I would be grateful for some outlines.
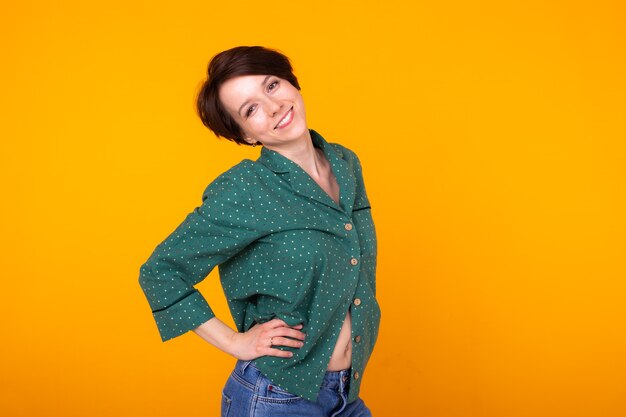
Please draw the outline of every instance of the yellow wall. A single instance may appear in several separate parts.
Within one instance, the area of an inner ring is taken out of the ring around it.
[[[0,416],[217,416],[220,391],[235,361],[191,333],[162,344],[137,280],[139,267],[155,247],[200,201],[202,190],[214,177],[243,158],[255,158],[259,151],[216,140],[194,114],[193,99],[211,55],[232,46],[258,44],[279,49],[291,57],[302,86],[311,128],[355,150],[361,158],[379,235],[378,290],[382,312],[380,339],[364,378],[362,396],[376,416],[477,417],[626,416],[626,182],[626,12],[623,1],[394,1],[236,2],[218,7],[209,1],[112,2],[12,1],[0,13],[2,60],[0,75],[1,268]],[[232,324],[216,273],[199,286],[225,322]]]

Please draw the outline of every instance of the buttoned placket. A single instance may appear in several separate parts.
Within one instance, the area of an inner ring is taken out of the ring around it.
[[[352,355],[352,366],[351,364],[352,377],[356,382],[360,377],[360,372],[363,366],[362,359],[363,361],[362,345],[359,345],[361,338],[360,334],[363,330],[363,322],[359,308],[354,308],[354,306],[361,306],[361,298],[355,297],[360,273],[360,260],[361,250],[357,231],[353,225],[353,219],[341,204],[338,208],[346,217],[343,226],[346,236],[350,243],[350,249],[349,253],[352,255],[348,261],[352,268],[353,286],[350,292],[351,295],[348,301],[348,307],[351,312],[351,339],[355,341],[357,345],[353,344]],[[341,169],[338,165],[341,159],[332,153],[329,157],[330,152],[325,152],[334,172],[336,172]],[[342,194],[340,191],[340,202],[343,203],[341,199]],[[339,184],[341,192],[343,184]]]
[[[350,309],[352,317],[351,333],[351,339],[357,343],[353,347],[352,356],[351,375],[355,385],[361,376],[364,355],[363,346],[360,342],[364,331],[364,320],[361,314],[361,300],[356,294],[358,288],[361,264],[361,250],[358,231],[354,224],[352,217],[356,186],[354,178],[349,174],[350,169],[340,153],[316,138],[315,133],[312,134],[313,141],[321,147],[327,159],[338,182],[339,190],[339,203],[335,202],[304,170],[292,161],[273,151],[263,148],[261,153],[265,153],[265,160],[271,164],[275,173],[288,175],[284,178],[291,184],[295,192],[323,204],[341,217],[339,226],[343,233],[338,233],[345,237],[346,261],[350,267],[351,275],[345,279],[349,282],[345,306],[346,313]]]
[[[351,248],[350,252],[353,256],[348,260],[352,267],[352,275],[356,278],[354,281],[356,285],[354,286],[348,301],[349,308],[351,312],[351,339],[357,344],[353,344],[352,355],[352,363],[351,367],[352,373],[352,377],[355,381],[359,379],[362,366],[362,361],[363,355],[361,351],[363,346],[359,345],[361,338],[360,334],[363,330],[362,325],[363,321],[360,314],[361,310],[357,307],[361,305],[361,301],[359,297],[355,297],[356,291],[358,287],[358,279],[360,272],[360,246],[357,231],[353,226],[353,221],[351,217],[343,225],[346,237],[349,239]]]

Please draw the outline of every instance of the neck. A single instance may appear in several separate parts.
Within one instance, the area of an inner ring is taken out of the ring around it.
[[[301,139],[287,147],[281,147],[277,148],[273,147],[268,147],[268,149],[273,150],[293,161],[301,167],[310,175],[314,177],[319,177],[321,172],[323,162],[322,158],[313,145],[310,133],[307,129],[306,135]]]

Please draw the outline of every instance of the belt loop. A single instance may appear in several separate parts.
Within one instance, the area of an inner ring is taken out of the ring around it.
[[[244,370],[251,364],[252,360],[246,360],[245,362],[244,360],[241,366],[241,369],[242,373],[246,371]]]
[[[345,390],[346,383],[348,379],[348,374],[349,370],[342,370],[339,375],[340,383],[339,388],[339,392],[344,392]]]

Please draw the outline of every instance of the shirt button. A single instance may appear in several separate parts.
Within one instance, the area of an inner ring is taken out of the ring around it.
[[[354,378],[357,379],[359,378],[359,373],[358,371],[354,373]]]
[[[350,231],[354,228],[353,227],[351,223],[346,223],[344,226],[345,230]]]
[[[351,258],[350,263],[354,266],[358,264],[358,259],[356,258]]]
[[[355,339],[355,340],[358,344],[361,340],[361,336],[356,336]]]
[[[358,306],[362,303],[361,302],[360,298],[355,298],[357,299],[353,299],[355,300],[353,301],[356,306]]]

